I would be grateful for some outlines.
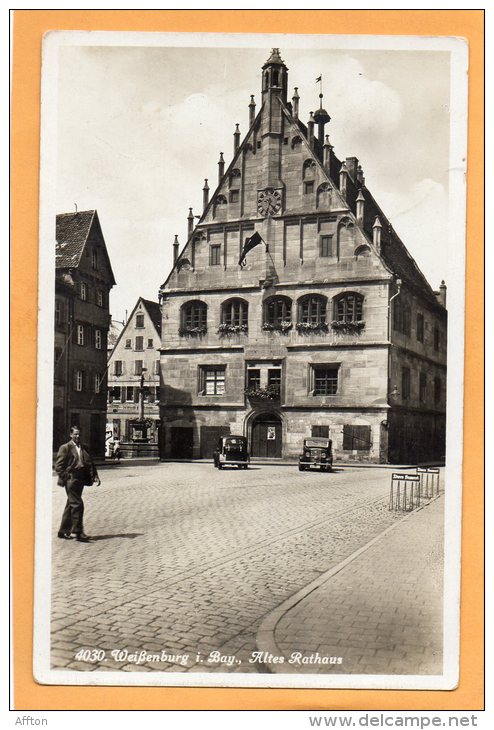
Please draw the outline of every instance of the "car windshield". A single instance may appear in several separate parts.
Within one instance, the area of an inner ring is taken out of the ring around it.
[[[308,448],[328,448],[331,443],[328,439],[318,438],[314,438],[310,439],[306,439],[303,444]]]
[[[242,438],[236,437],[238,438],[229,438],[225,440],[225,445],[230,446],[232,445],[237,446],[243,446],[245,442],[246,441]]]

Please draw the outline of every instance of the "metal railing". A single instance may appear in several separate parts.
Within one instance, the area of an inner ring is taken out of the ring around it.
[[[433,497],[438,496],[440,491],[439,480],[440,471],[438,468],[416,467],[416,474],[404,474],[392,473],[391,480],[389,502],[389,511],[404,512],[409,512],[420,507],[426,501],[430,501]]]

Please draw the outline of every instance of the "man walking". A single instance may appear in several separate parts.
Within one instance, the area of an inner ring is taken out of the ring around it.
[[[67,500],[57,537],[63,539],[72,539],[72,535],[80,542],[89,542],[89,538],[83,531],[83,520],[84,506],[82,498],[83,487],[95,483],[98,487],[101,483],[96,468],[90,455],[85,446],[80,443],[80,430],[74,426],[70,430],[70,440],[61,446],[56,457],[55,470],[58,475],[58,485],[66,487]]]

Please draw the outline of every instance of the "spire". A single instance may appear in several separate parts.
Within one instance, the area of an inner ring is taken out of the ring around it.
[[[223,152],[220,152],[220,157],[218,163],[218,184],[220,183],[224,175],[224,172],[225,164],[223,156]]]
[[[381,234],[382,226],[379,217],[376,217],[373,226],[373,244],[379,252],[381,249]]]
[[[363,223],[364,215],[364,211],[365,199],[363,195],[361,188],[356,200],[356,216],[358,222]]]
[[[205,183],[203,189],[203,209],[205,210],[208,204],[209,200],[209,192],[208,179],[205,179]]]
[[[294,87],[294,93],[292,99],[293,118],[298,120],[299,110],[299,100],[300,98],[298,92],[298,87]]]
[[[340,192],[346,200],[347,184],[347,175],[348,175],[345,161],[344,160],[341,166],[339,175],[340,179]]]
[[[254,99],[254,95],[251,95],[251,100],[249,104],[249,128],[251,127],[254,122],[255,118],[255,113],[256,105]]]
[[[365,177],[363,171],[362,166],[359,164],[357,168],[357,178],[358,184],[362,187],[366,186],[365,185]]]
[[[325,169],[328,174],[330,173],[331,161],[331,155],[333,147],[329,141],[329,135],[325,135],[325,141],[323,147],[323,164]]]
[[[179,246],[178,236],[179,235],[175,234],[173,245],[173,263],[175,264],[178,258]]]
[[[194,224],[194,218],[193,211],[192,207],[189,207],[189,214],[187,218],[188,224],[188,236],[189,238],[192,233]]]
[[[311,110],[310,115],[310,117],[307,125],[307,129],[308,131],[307,136],[308,142],[310,147],[313,148],[314,142],[314,124],[315,124],[313,112]]]
[[[236,124],[236,126],[234,134],[234,155],[237,152],[240,144],[240,135],[239,124]]]

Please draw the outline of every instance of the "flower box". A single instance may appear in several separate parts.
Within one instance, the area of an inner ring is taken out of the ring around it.
[[[232,324],[223,323],[218,326],[218,333],[221,336],[226,335],[243,333],[247,333],[248,329],[247,324],[236,325]]]
[[[348,322],[334,320],[331,322],[331,326],[334,330],[348,334],[356,333],[360,333],[365,326],[365,321],[359,320]]]
[[[312,322],[304,322],[296,324],[297,331],[302,334],[321,333],[328,333],[328,324],[325,322],[314,323]]]
[[[292,323],[288,321],[284,321],[275,324],[271,323],[267,323],[267,322],[262,325],[262,329],[265,331],[275,331],[283,333],[287,332],[292,329]]]
[[[265,388],[258,387],[254,387],[246,388],[244,392],[249,399],[249,400],[272,401],[280,399],[280,390],[279,386],[275,385],[270,385]]]
[[[207,327],[197,326],[199,327],[184,327],[179,329],[179,336],[190,336],[192,337],[205,335],[207,331]]]

